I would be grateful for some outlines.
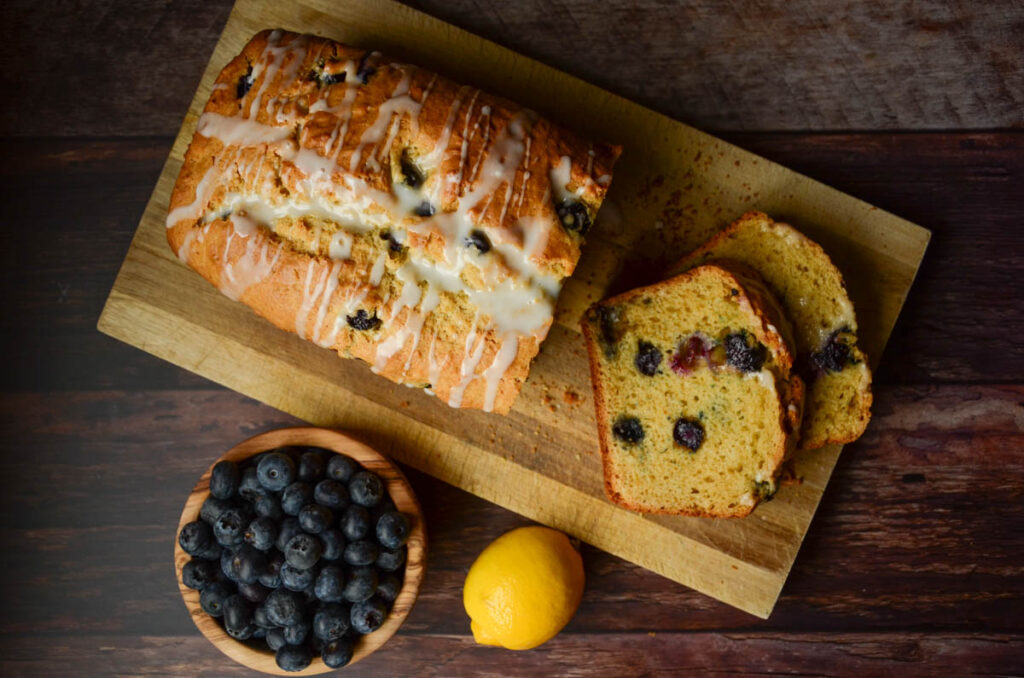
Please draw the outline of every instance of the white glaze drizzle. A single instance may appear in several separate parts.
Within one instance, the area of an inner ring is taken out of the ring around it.
[[[248,287],[269,274],[281,253],[282,243],[271,259],[266,239],[260,247],[251,236],[260,224],[273,232],[279,219],[312,217],[335,222],[340,228],[331,235],[328,251],[333,263],[313,279],[314,259],[307,271],[302,305],[296,319],[296,333],[321,345],[332,345],[348,314],[364,300],[370,288],[380,286],[387,269],[388,253],[380,253],[368,273],[367,286],[349,290],[335,303],[341,262],[351,257],[354,235],[387,227],[398,242],[404,242],[406,229],[425,235],[433,228],[444,236],[446,260],[439,262],[426,259],[423,252],[412,248],[391,274],[402,283],[401,293],[386,310],[386,321],[394,321],[403,308],[409,309],[404,324],[379,342],[373,366],[379,370],[412,339],[403,373],[409,370],[427,321],[443,293],[466,295],[478,313],[466,338],[457,384],[449,391],[449,405],[460,406],[466,387],[478,376],[486,381],[484,409],[492,409],[502,378],[517,355],[520,336],[543,336],[549,326],[561,281],[537,268],[555,221],[550,217],[520,216],[530,175],[530,138],[523,128],[527,116],[516,115],[491,142],[491,107],[484,105],[474,122],[473,113],[480,91],[475,89],[466,106],[458,167],[433,185],[434,198],[446,182],[461,185],[467,169],[469,191],[459,197],[456,210],[425,219],[407,217],[423,196],[419,192],[396,190],[394,196],[371,188],[355,176],[336,176],[337,156],[344,144],[358,87],[352,62],[345,62],[345,93],[339,105],[328,106],[325,87],[308,108],[310,113],[324,111],[336,116],[336,124],[325,146],[325,156],[297,142],[287,100],[262,101],[273,80],[294,79],[308,49],[303,39],[282,47],[276,31],[253,69],[252,80],[259,83],[242,117],[204,113],[197,127],[198,134],[218,139],[228,147],[263,145],[271,147],[243,166],[228,151],[200,180],[193,203],[170,211],[168,227],[181,220],[203,218],[202,239],[212,220],[228,217],[234,226],[225,243],[225,261],[235,236],[247,239],[245,254],[234,265],[225,264],[223,292],[238,299]],[[363,133],[348,165],[353,172],[361,160],[376,172],[389,152],[404,118],[415,130],[421,108],[435,82],[432,78],[418,102],[409,93],[413,68],[394,65],[402,74],[389,100],[378,108],[376,120]],[[498,209],[498,227],[511,217],[522,242],[508,242],[489,230],[494,248],[484,257],[463,246],[469,232],[490,209]],[[261,169],[274,154],[303,173],[298,192],[272,204],[261,195],[273,195],[274,173]],[[426,165],[439,165],[449,145],[464,97],[461,89],[437,144],[421,161]],[[209,203],[217,187],[215,180],[233,162],[242,178],[243,192],[229,195],[211,212]],[[550,173],[557,191],[568,193],[572,161],[565,155]],[[431,385],[437,384],[444,366],[435,357],[437,330],[433,330],[427,360]],[[489,365],[479,376],[476,371],[491,331],[500,336],[499,347]],[[482,272],[485,286],[478,290],[461,279],[463,270],[470,262]],[[482,126],[482,147],[471,168],[467,168],[469,147]],[[198,228],[187,233],[177,255],[186,261]],[[489,263],[500,260],[520,276],[511,278]],[[262,109],[279,125],[267,125],[254,120]],[[316,306],[316,324],[307,338],[305,324]],[[326,322],[331,329],[327,337],[321,336]],[[320,221],[315,221],[314,236],[319,236]],[[326,321],[334,309],[333,323]]]
[[[501,338],[501,346],[489,367],[484,371],[483,376],[486,383],[484,403],[484,411],[492,412],[500,383],[508,369],[514,361],[518,351],[518,337],[514,334],[507,334]]]
[[[344,230],[338,230],[331,236],[328,250],[330,258],[336,260],[346,260],[350,258],[353,242],[353,238],[351,234]]]
[[[339,276],[341,265],[339,262],[333,262],[328,272],[326,288],[323,291],[317,311],[317,319],[314,328],[312,338],[314,342],[323,347],[328,347],[332,346],[336,335],[335,331],[331,333],[326,341],[321,339],[321,331],[330,305],[339,284]]]
[[[279,243],[272,258],[269,256],[270,240],[243,236],[246,241],[244,254],[233,262],[228,262],[227,255],[237,231],[233,230],[228,233],[225,246],[224,269],[219,288],[222,293],[229,298],[236,301],[252,286],[259,283],[271,273],[281,254],[283,243]]]
[[[306,335],[306,323],[312,308],[323,291],[329,271],[323,268],[317,273],[315,284],[313,280],[314,272],[316,268],[316,260],[311,258],[308,263],[303,289],[302,303],[296,313],[295,322],[295,331],[297,335],[308,340],[313,338]]]

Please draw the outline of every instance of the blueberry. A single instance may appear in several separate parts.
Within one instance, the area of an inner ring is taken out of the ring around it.
[[[364,507],[353,505],[347,508],[342,515],[339,523],[342,533],[347,540],[354,541],[362,539],[369,533],[371,526],[370,514]]]
[[[316,637],[328,642],[343,637],[349,628],[349,619],[350,615],[348,606],[338,603],[324,603],[316,612],[313,619],[313,632]]]
[[[400,159],[400,169],[403,179],[403,183],[407,186],[414,189],[421,187],[425,182],[425,177],[424,173],[416,163],[411,156],[408,148],[403,150]]]
[[[754,486],[754,493],[760,501],[765,502],[770,501],[775,495],[779,485],[769,481],[755,481]]]
[[[242,510],[236,508],[232,508],[222,513],[217,519],[213,526],[213,533],[218,543],[225,547],[233,547],[241,544],[244,539],[244,533],[248,523]]]
[[[220,544],[213,542],[209,548],[194,556],[196,558],[213,561],[218,561],[223,550]]]
[[[266,636],[266,629],[254,624],[254,630],[251,636],[252,639],[264,639]]]
[[[397,598],[402,586],[402,581],[395,573],[388,572],[379,575],[378,584],[375,593],[376,596],[388,603],[392,603]]]
[[[200,510],[200,518],[204,521],[211,525],[215,523],[218,517],[227,510],[233,507],[233,504],[229,501],[218,499],[210,495],[203,503]]]
[[[330,527],[334,519],[334,514],[329,508],[316,504],[309,504],[302,508],[298,516],[299,523],[303,530],[311,534],[317,534]]]
[[[347,74],[346,71],[341,71],[336,73],[321,73],[318,78],[314,73],[312,78],[319,80],[321,86],[328,86],[345,82]]]
[[[241,477],[241,473],[238,466],[235,462],[225,460],[217,463],[212,470],[209,485],[211,496],[220,499],[230,499],[238,490]]]
[[[275,492],[283,490],[295,480],[295,464],[289,456],[280,452],[272,452],[262,458],[257,467],[257,477],[260,485],[268,491]]]
[[[314,590],[316,598],[324,602],[340,602],[344,600],[343,592],[346,582],[344,569],[340,566],[336,565],[328,565],[322,568],[316,579]]]
[[[269,558],[266,566],[263,572],[259,575],[258,582],[265,587],[272,589],[276,589],[281,585],[280,570],[284,563],[284,556],[276,550]]]
[[[321,559],[327,561],[335,561],[341,558],[344,550],[347,544],[340,530],[332,528],[323,531],[318,535],[323,545],[323,550],[321,555]]]
[[[367,52],[362,56],[357,65],[357,70],[356,77],[363,85],[367,84],[369,80],[377,71],[376,67],[370,63],[376,56],[380,56],[375,52]]]
[[[218,580],[218,568],[216,564],[207,560],[193,559],[188,562],[183,566],[182,573],[182,581],[187,587],[197,590],[201,590]]]
[[[382,482],[379,477],[374,474],[367,471],[360,471],[351,478],[348,485],[349,492],[352,502],[361,506],[369,508],[378,504],[384,496],[384,487]]]
[[[481,255],[487,252],[491,249],[491,244],[486,234],[474,228],[466,239],[466,247],[475,247]]]
[[[617,418],[612,427],[613,435],[618,439],[628,444],[634,444],[640,442],[644,437],[644,430],[638,418],[622,415]]]
[[[727,335],[724,341],[726,350],[727,363],[743,372],[755,372],[760,370],[766,358],[766,348],[748,335],[745,331]],[[749,344],[748,340],[753,341],[753,346]]]
[[[385,230],[380,233],[380,238],[387,241],[389,251],[395,253],[399,253],[404,250],[404,246],[390,230]]]
[[[269,517],[260,516],[250,523],[244,534],[244,541],[260,551],[267,551],[274,546],[278,532],[278,525]]]
[[[293,591],[300,592],[304,591],[314,584],[316,577],[316,569],[300,569],[293,566],[289,563],[285,562],[280,571],[282,585],[286,588]]]
[[[387,607],[383,600],[376,598],[353,604],[350,614],[351,627],[358,633],[364,635],[371,633],[381,626],[387,614]]]
[[[409,519],[402,513],[395,511],[389,511],[380,516],[376,525],[376,537],[380,544],[388,549],[397,549],[404,545],[408,539],[410,531]]]
[[[229,548],[227,549],[223,549],[220,559],[220,567],[223,574],[227,579],[233,582],[238,582],[238,575],[234,558],[234,549]]]
[[[270,589],[257,582],[251,583],[240,582],[238,586],[239,593],[247,600],[255,604],[259,604],[265,601]]]
[[[304,598],[298,593],[280,588],[270,592],[264,604],[269,621],[277,626],[286,627],[301,622],[305,609]]]
[[[343,560],[348,564],[352,566],[362,566],[369,565],[375,562],[378,554],[378,546],[374,542],[366,540],[350,542],[346,547],[343,553]]]
[[[343,509],[350,504],[350,499],[348,489],[343,483],[333,479],[326,479],[319,482],[314,489],[314,499],[317,504],[332,509]]]
[[[241,99],[248,93],[254,83],[252,76],[252,68],[250,65],[246,73],[246,74],[241,77],[237,83],[236,88],[236,98]]]
[[[202,610],[212,617],[218,618],[223,615],[223,607],[224,603],[230,596],[234,594],[234,589],[223,582],[215,582],[205,587],[200,594],[200,606]]]
[[[240,594],[234,594],[225,600],[223,604],[223,616],[225,627],[229,630],[241,630],[248,626],[252,623],[253,605]]]
[[[322,552],[322,545],[319,539],[309,534],[299,533],[290,539],[284,550],[285,559],[287,563],[298,569],[306,570],[315,566]]]
[[[428,201],[422,201],[415,207],[413,211],[416,216],[425,217],[433,216],[436,212],[435,206]]]
[[[239,628],[228,627],[225,629],[229,636],[238,640],[243,641],[248,640],[253,637],[257,629],[257,628],[253,623]]]
[[[244,544],[232,551],[228,551],[229,564],[225,574],[235,581],[250,584],[257,582],[260,575],[267,567],[267,555],[248,544]]]
[[[326,461],[325,456],[321,450],[310,450],[303,453],[300,458],[297,471],[298,480],[316,484],[324,475],[326,470]]]
[[[274,627],[268,629],[266,633],[266,643],[270,650],[275,652],[286,644],[284,636],[284,629],[280,627]]]
[[[260,496],[267,494],[267,490],[260,484],[256,465],[251,465],[243,470],[238,492],[241,497],[249,502],[253,502]]]
[[[624,331],[621,324],[622,312],[620,308],[612,306],[599,306],[596,310],[597,320],[600,328],[599,341],[602,345],[605,356],[610,360],[617,355],[619,341]]]
[[[583,236],[589,229],[591,225],[591,219],[586,208],[581,202],[570,199],[565,199],[559,203],[556,209],[557,214],[561,223],[566,230],[571,231],[577,231]]]
[[[652,376],[657,373],[659,367],[662,360],[662,352],[655,346],[649,342],[642,340],[638,340],[638,347],[634,362],[638,371],[647,376]]]
[[[355,315],[347,315],[346,320],[350,327],[356,330],[363,331],[376,329],[380,324],[380,319],[376,316],[376,312],[371,316],[363,309],[359,309]]]
[[[202,521],[197,520],[186,524],[180,532],[178,541],[182,549],[190,555],[195,556],[204,553],[213,545],[215,540],[213,532],[208,524]]]
[[[240,463],[240,467],[243,473],[243,479],[244,477],[244,472],[251,467],[255,469],[258,465],[259,461],[269,452],[262,452],[252,456]]]
[[[275,545],[277,549],[283,553],[292,537],[302,532],[302,529],[296,517],[289,516],[280,522],[278,536]]]
[[[253,623],[260,628],[268,629],[274,627],[273,623],[268,618],[265,606],[259,603],[253,610]]]
[[[280,501],[276,495],[272,494],[268,494],[257,498],[253,505],[255,510],[256,515],[267,517],[276,522],[281,520],[284,516]]]
[[[336,669],[346,666],[351,660],[354,654],[355,640],[348,638],[338,638],[328,643],[322,650],[322,660],[329,668]]]
[[[328,461],[327,466],[327,477],[342,483],[347,483],[353,475],[357,472],[358,468],[357,464],[349,458],[335,453]]]
[[[300,671],[309,666],[312,660],[312,653],[309,647],[302,645],[293,645],[287,644],[277,649],[275,658],[277,664],[283,671],[295,672]]]
[[[811,354],[811,362],[822,372],[839,372],[852,361],[852,353],[850,343],[851,333],[848,327],[844,327],[832,332],[820,350]]]
[[[394,572],[400,569],[404,565],[406,558],[406,551],[405,546],[395,550],[381,549],[375,562],[377,568],[386,572]]]
[[[679,445],[688,449],[692,452],[696,451],[704,441],[705,433],[703,426],[699,421],[694,419],[681,418],[676,420],[673,427],[673,440]]]
[[[310,634],[311,624],[309,620],[303,620],[299,622],[284,628],[284,637],[287,644],[294,645],[302,645]]]
[[[310,484],[302,481],[295,481],[286,487],[281,496],[281,506],[284,513],[291,516],[297,516],[302,507],[310,503],[314,500],[314,489]]]
[[[376,569],[372,567],[355,567],[348,571],[346,578],[345,586],[343,590],[343,597],[350,602],[360,602],[368,599],[373,596],[378,584],[378,574]]]

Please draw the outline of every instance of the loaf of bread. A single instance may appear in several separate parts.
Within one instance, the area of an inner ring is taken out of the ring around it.
[[[361,358],[377,373],[399,383],[425,388],[452,406],[507,413],[550,326],[561,282],[575,270],[585,233],[594,220],[609,185],[619,147],[588,142],[517,105],[420,68],[321,38],[278,31],[258,33],[219,75],[197,126],[171,197],[167,226],[168,241],[179,258],[233,299],[241,301],[274,324],[347,357]]]
[[[742,517],[775,494],[780,464],[795,445],[801,414],[804,384],[791,370],[793,360],[789,324],[755,272],[741,265],[725,261],[698,267],[668,280],[623,294],[594,305],[583,317],[582,327],[590,359],[606,492],[613,502],[636,511],[714,517]]]
[[[871,376],[866,357],[857,344],[858,327],[853,307],[841,274],[821,247],[789,225],[776,222],[761,212],[749,212],[673,267],[672,273],[722,258],[743,262],[759,272],[780,302],[795,331],[795,346],[799,356],[798,367],[806,382],[808,392],[800,442],[801,449],[815,449],[826,444],[850,442],[860,437],[869,422],[872,401]]]

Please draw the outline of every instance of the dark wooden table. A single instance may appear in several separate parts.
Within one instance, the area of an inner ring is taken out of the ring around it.
[[[775,612],[764,622],[584,545],[588,586],[579,612],[565,632],[537,651],[514,653],[474,646],[460,603],[467,566],[488,542],[524,519],[419,473],[409,475],[427,511],[431,542],[430,566],[418,603],[398,637],[347,675],[653,675],[657,674],[1022,675],[1024,664],[1024,14],[1020,2],[722,2],[422,0],[419,8],[676,117],[932,229],[932,244],[877,375],[875,416],[865,437],[845,451]],[[176,520],[188,491],[215,454],[256,432],[297,421],[101,335],[95,329],[98,313],[230,7],[230,1],[54,3],[15,0],[0,9],[2,105],[3,342],[0,522],[0,676],[244,675],[195,631],[176,590],[171,559]]]

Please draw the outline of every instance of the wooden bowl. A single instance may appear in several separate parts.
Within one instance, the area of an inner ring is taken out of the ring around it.
[[[185,504],[175,536],[175,569],[180,591],[192,619],[202,634],[221,652],[246,667],[269,674],[282,675],[315,675],[335,670],[326,666],[318,655],[304,671],[286,673],[277,666],[274,653],[267,648],[259,649],[230,637],[215,619],[203,612],[199,603],[199,592],[185,586],[182,581],[182,567],[192,558],[180,547],[177,536],[184,525],[198,519],[201,505],[209,495],[209,480],[213,466],[220,460],[241,461],[261,452],[280,447],[293,445],[319,447],[351,458],[380,477],[397,509],[410,518],[411,530],[407,546],[407,559],[402,587],[383,625],[373,633],[361,638],[357,644],[350,664],[360,661],[382,646],[397,630],[408,615],[416,599],[425,568],[426,535],[421,508],[406,479],[399,469],[376,451],[338,431],[307,426],[274,430],[253,437],[235,446],[211,465],[197,483]]]

